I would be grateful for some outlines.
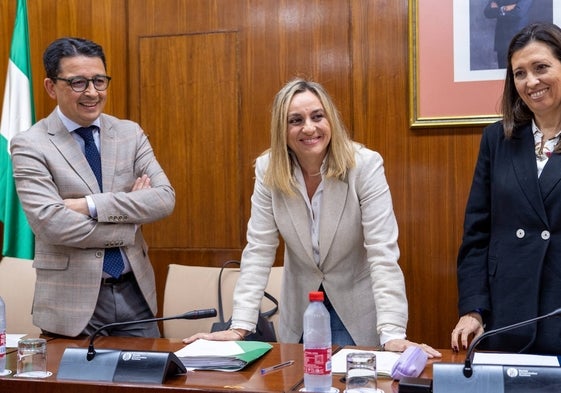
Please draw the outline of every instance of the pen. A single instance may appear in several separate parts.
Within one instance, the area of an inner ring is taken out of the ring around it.
[[[294,363],[294,360],[290,360],[285,362],[269,367],[261,369],[261,375],[264,375],[277,370],[290,366]]]

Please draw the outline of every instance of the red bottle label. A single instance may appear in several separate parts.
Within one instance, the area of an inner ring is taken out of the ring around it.
[[[331,348],[314,348],[310,349],[304,349],[304,373],[314,375],[326,375],[331,373]]]
[[[2,357],[5,355],[6,351],[6,335],[5,331],[1,331],[3,332],[0,332],[0,357]]]

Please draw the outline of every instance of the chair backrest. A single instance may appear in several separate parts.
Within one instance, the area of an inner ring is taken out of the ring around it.
[[[39,328],[33,325],[31,312],[36,278],[36,273],[31,260],[4,257],[0,262],[0,294],[6,305],[6,325],[8,333],[19,334],[32,334],[41,332]]]
[[[218,278],[220,271],[220,267],[207,267],[170,264],[168,268],[168,273],[164,292],[163,311],[163,316],[167,317],[181,314],[196,309],[218,308]],[[195,320],[172,320],[163,322],[163,336],[167,338],[184,338],[199,332],[210,332],[212,324],[218,321],[218,317]],[[224,316],[226,321],[231,317],[233,292],[239,273],[239,268],[225,268],[222,277],[222,296]],[[278,300],[280,299],[280,292],[283,267],[273,267],[271,272],[266,290]],[[263,299],[262,309],[267,310],[275,306],[267,299]],[[278,319],[278,311],[271,319],[275,324]]]

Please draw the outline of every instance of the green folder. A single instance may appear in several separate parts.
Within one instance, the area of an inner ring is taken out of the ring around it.
[[[214,345],[216,346],[216,354],[209,354],[192,356],[188,355],[183,355],[180,351],[176,352],[179,358],[186,368],[192,369],[203,370],[234,371],[238,371],[262,356],[272,348],[272,345],[266,342],[254,341],[234,341],[240,348],[239,354],[221,355],[220,350],[221,341],[216,341]]]

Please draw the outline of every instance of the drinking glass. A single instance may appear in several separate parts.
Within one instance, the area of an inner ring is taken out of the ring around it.
[[[16,376],[20,377],[39,378],[44,378],[53,375],[47,371],[47,344],[45,339],[39,338],[25,338],[18,341],[17,370]]]
[[[347,353],[346,362],[346,393],[373,393],[378,392],[377,387],[376,356],[375,352],[353,352],[348,354]]]

